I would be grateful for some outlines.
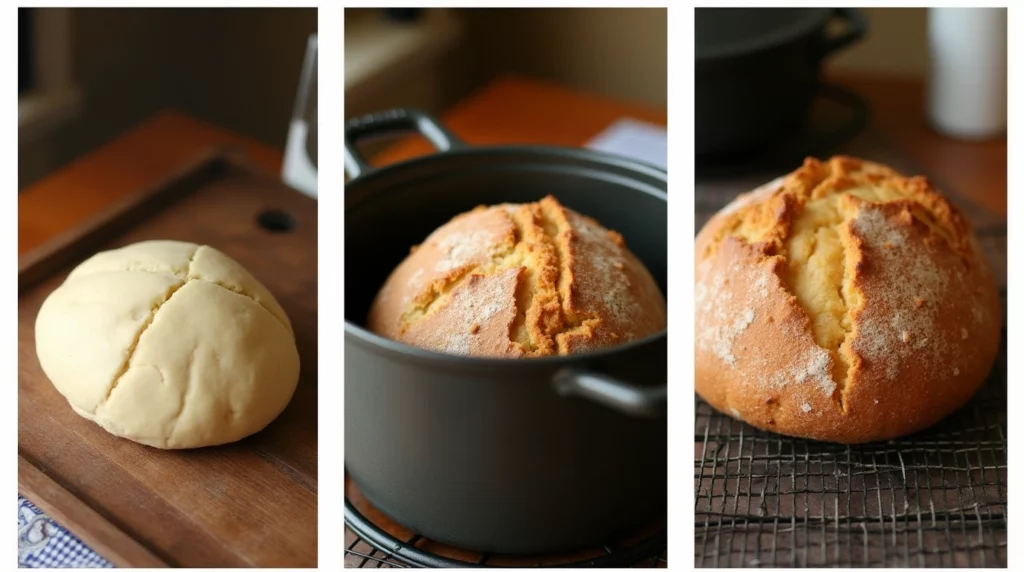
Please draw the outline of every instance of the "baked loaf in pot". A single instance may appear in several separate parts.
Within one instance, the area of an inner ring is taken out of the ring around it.
[[[295,392],[299,374],[299,358],[290,321],[273,296],[239,264],[213,247],[173,241],[147,241],[100,253],[81,263],[45,301],[36,318],[36,351],[43,371],[76,412],[115,435],[158,448],[192,448],[232,442],[261,430],[281,413]]]
[[[824,162],[808,158],[802,167],[787,176],[737,198],[707,223],[696,239],[695,387],[698,394],[717,409],[760,428],[794,436],[845,443],[891,439],[928,427],[963,405],[983,383],[997,354],[1000,338],[999,296],[990,269],[969,226],[961,214],[922,177],[907,178],[884,166],[848,157],[836,157]]]
[[[386,337],[412,345],[450,354],[508,358],[569,354],[606,347],[655,334],[666,328],[666,303],[660,289],[643,264],[628,250],[621,235],[565,207],[550,195],[536,203],[482,206],[454,218],[431,234],[390,275],[373,302],[367,321],[368,329]]]

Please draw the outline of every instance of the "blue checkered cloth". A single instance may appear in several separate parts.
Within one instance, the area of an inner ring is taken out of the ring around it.
[[[111,564],[91,550],[80,540],[44,514],[41,510],[19,494],[18,518],[19,538],[18,562],[20,568],[113,568]]]

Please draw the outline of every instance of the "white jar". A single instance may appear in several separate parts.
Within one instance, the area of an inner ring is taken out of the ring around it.
[[[936,129],[949,136],[962,139],[988,139],[1005,133],[1007,122],[1007,14],[1006,8],[929,8],[929,30],[928,28],[931,66],[928,108],[931,122]]]

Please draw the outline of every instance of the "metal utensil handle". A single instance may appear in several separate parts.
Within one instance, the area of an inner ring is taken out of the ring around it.
[[[649,387],[633,385],[603,374],[588,371],[572,369],[565,369],[558,372],[553,380],[556,391],[564,397],[581,397],[633,416],[642,417],[660,417],[665,415],[667,410],[667,385]]]
[[[412,109],[392,109],[351,119],[345,123],[345,168],[350,181],[375,170],[358,151],[356,145],[360,140],[370,137],[407,132],[415,132],[425,137],[440,153],[464,146],[463,142],[432,117],[424,112]]]
[[[847,46],[852,43],[857,41],[864,37],[868,30],[869,24],[867,19],[860,10],[853,8],[836,8],[833,16],[845,22],[845,30],[834,36],[825,36],[821,44],[819,57],[823,58],[834,52]]]

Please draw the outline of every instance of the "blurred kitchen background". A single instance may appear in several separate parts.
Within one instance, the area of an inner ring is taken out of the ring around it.
[[[863,39],[837,54],[825,64],[828,74],[849,74],[912,78],[924,79],[929,73],[930,61],[928,39],[928,10],[924,8],[859,8],[869,23],[870,29]]]
[[[662,108],[667,107],[667,25],[665,9],[463,9],[427,8],[410,10],[352,9],[345,10],[345,61],[346,117],[358,115],[385,107],[416,106],[433,113],[443,111],[498,74],[514,73],[559,83],[565,86]]]
[[[172,109],[200,121],[280,150],[284,150],[309,39],[317,30],[317,9],[116,9],[19,8],[19,190],[165,109]]]
[[[396,107],[416,107],[438,117],[460,136],[475,144],[536,143],[582,146],[621,118],[642,122],[628,127],[626,135],[642,136],[653,147],[653,163],[663,163],[667,100],[667,12],[665,8],[559,9],[469,9],[427,8],[419,9],[345,9],[345,118]],[[391,147],[386,141],[361,146],[370,157],[389,148],[383,163],[430,151],[425,145]]]
[[[883,162],[905,173],[926,175],[969,210],[976,220],[1006,221],[1007,20],[1005,8],[889,8],[719,9],[697,8],[695,16],[695,132],[698,212],[708,216],[722,200],[796,168],[805,156],[825,157],[840,152]]]

